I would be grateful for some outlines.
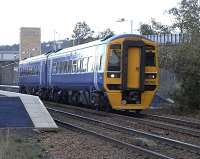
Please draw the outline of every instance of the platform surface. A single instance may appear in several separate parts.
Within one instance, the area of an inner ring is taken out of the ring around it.
[[[37,128],[48,128],[52,129],[57,128],[57,126],[47,110],[42,102],[39,97],[35,96],[18,93],[11,92],[5,91],[0,90],[0,98],[12,97],[13,101],[15,99],[16,101],[16,97],[20,99],[22,103],[22,105],[21,106],[18,102],[18,106],[15,106],[16,111],[20,112],[22,110],[24,109],[20,108],[19,110],[19,107],[23,107],[29,115],[34,127]],[[12,105],[12,102],[8,102],[8,104],[2,102],[2,107],[11,107],[16,104],[14,102]],[[11,115],[7,116],[10,118]],[[7,109],[10,111],[11,111],[9,108]],[[2,97],[2,96],[6,96],[7,97]],[[28,126],[30,126],[29,124]]]
[[[33,123],[28,114],[25,108],[24,107],[22,102],[19,97],[0,97],[0,128],[15,127],[34,127]]]

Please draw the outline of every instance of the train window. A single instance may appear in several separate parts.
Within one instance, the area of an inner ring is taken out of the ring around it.
[[[39,66],[36,66],[36,74],[39,75],[40,73],[40,71]]]
[[[83,60],[85,59],[80,59],[79,66],[79,71],[82,72],[83,72]]]
[[[121,61],[121,50],[117,49],[111,49],[108,63],[108,71],[120,71]]]
[[[60,73],[63,73],[64,67],[64,62],[62,62],[64,61],[60,62]]]
[[[76,60],[74,60],[73,63],[73,71],[71,72],[77,72],[78,65],[78,61]]]
[[[38,69],[36,68],[38,68],[36,64],[33,68],[33,70],[32,74],[34,75],[38,75]]]
[[[65,68],[66,62],[67,61],[63,61],[63,64],[62,73],[65,73],[65,70],[66,66]]]
[[[99,66],[99,70],[101,70],[102,64],[102,54],[100,57]]]
[[[88,68],[88,61],[89,57],[86,57],[82,59],[81,62],[81,72],[87,72]]]
[[[64,61],[63,64],[63,73],[66,73],[67,71],[67,61]]]
[[[72,60],[68,61],[68,63],[67,72],[70,73],[72,72]]]
[[[92,60],[93,62],[93,57],[88,57],[87,60],[86,68],[86,72],[90,72],[93,71],[93,65]]]
[[[121,44],[112,44],[110,47],[110,49],[121,49]]]
[[[57,62],[56,73],[58,74],[60,71],[60,62]]]
[[[58,73],[62,73],[62,62],[59,62],[59,69]]]
[[[28,69],[27,74],[30,75],[30,67],[28,65],[27,71]]]
[[[39,75],[40,73],[40,71],[39,66],[36,66],[36,74]]]
[[[33,66],[32,69],[32,75],[36,75],[36,70],[37,72],[36,67],[38,66]]]
[[[145,57],[146,55],[145,66],[155,66],[156,65],[155,58],[155,53],[151,52],[150,52],[146,53]]]
[[[31,65],[29,68],[29,74],[32,75],[32,72],[33,70]]]
[[[57,64],[58,63],[54,62],[52,68],[52,73],[56,73],[56,70]]]

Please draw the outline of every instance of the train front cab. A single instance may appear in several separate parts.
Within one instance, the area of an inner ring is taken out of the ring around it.
[[[159,84],[159,74],[157,56],[157,48],[154,42],[140,37],[134,38],[122,38],[113,40],[108,46],[107,51],[107,58],[104,77],[104,86],[109,101],[112,109],[123,110],[141,110],[146,109],[150,106]]]

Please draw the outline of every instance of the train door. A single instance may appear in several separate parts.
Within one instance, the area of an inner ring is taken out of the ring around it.
[[[123,53],[122,64],[123,70],[122,75],[122,87],[124,90],[128,90],[143,91],[144,89],[144,67],[145,53],[145,49],[144,42],[140,41],[137,41],[137,42],[126,40],[123,44]]]
[[[128,66],[127,77],[128,75],[127,82],[127,87],[133,89],[138,89],[140,86],[140,63],[141,49],[136,47],[131,47],[129,48],[128,49]]]

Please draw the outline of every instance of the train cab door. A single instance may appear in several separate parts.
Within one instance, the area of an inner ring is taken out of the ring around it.
[[[140,61],[141,55],[141,49],[137,47],[129,47],[128,50],[128,66],[127,77],[128,75],[127,80],[127,87],[133,89],[138,89],[140,86],[140,63],[141,59]]]
[[[144,42],[140,41],[135,42],[133,41],[128,41],[130,40],[123,42],[123,53],[122,64],[123,70],[122,75],[123,73],[122,82],[122,86],[124,90],[132,90],[143,91],[144,87],[144,63],[145,55],[144,50],[145,52]]]

